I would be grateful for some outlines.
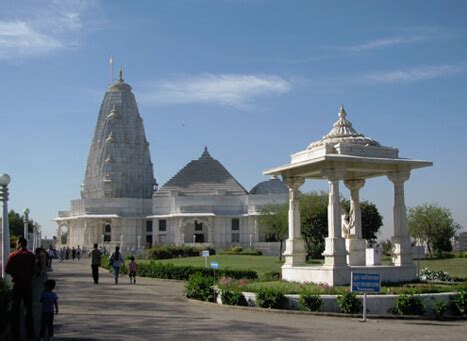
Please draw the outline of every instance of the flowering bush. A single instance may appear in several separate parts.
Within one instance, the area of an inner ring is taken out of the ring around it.
[[[440,281],[451,282],[453,281],[451,277],[448,272],[444,271],[437,271],[431,270],[427,268],[425,268],[420,271],[420,279],[422,280],[435,281]]]

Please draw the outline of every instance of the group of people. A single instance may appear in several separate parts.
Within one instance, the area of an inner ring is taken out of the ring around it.
[[[33,276],[42,276],[48,264],[48,253],[42,248],[37,248],[34,254],[27,249],[27,240],[21,236],[17,241],[16,250],[9,255],[5,268],[5,272],[11,276],[13,284],[12,291],[12,307],[11,330],[13,340],[20,340],[21,309],[21,303],[23,303],[26,312],[25,319],[26,334],[29,340],[34,338],[34,320],[32,306]],[[53,340],[53,325],[54,313],[58,314],[58,297],[53,291],[56,284],[54,280],[47,280],[44,284],[44,290],[41,296],[42,309],[41,320],[40,339],[44,338],[46,331],[48,332],[49,340]]]
[[[33,276],[42,276],[46,270],[52,266],[52,259],[57,258],[57,254],[52,245],[46,250],[42,248],[37,248],[34,254],[27,249],[27,240],[21,237],[17,241],[16,251],[11,253],[6,264],[5,272],[11,276],[13,284],[12,291],[12,315],[11,324],[12,340],[20,340],[21,308],[22,302],[26,311],[25,318],[26,333],[29,340],[34,338],[34,322],[32,304]],[[42,307],[40,337],[42,340],[47,332],[50,340],[53,340],[54,331],[53,326],[54,314],[58,314],[58,297],[53,291],[56,285],[55,280],[46,280],[44,283],[44,290],[41,297]],[[109,264],[113,273],[115,284],[118,284],[119,276],[121,268],[124,264],[124,259],[119,247],[116,247],[114,252],[109,256]],[[94,244],[93,250],[89,254],[91,259],[92,275],[95,284],[99,284],[99,269],[101,262],[103,251],[99,249],[97,244]],[[137,265],[134,257],[130,256],[129,270],[130,284],[136,284]],[[82,250],[79,247],[71,249],[72,258],[80,258]],[[60,249],[60,255],[67,254],[68,247]]]
[[[121,268],[124,264],[124,259],[119,247],[117,246],[114,252],[110,255],[109,260],[109,265],[111,269],[111,272],[113,272],[115,284],[118,284],[119,276]],[[89,254],[91,261],[92,275],[94,282],[94,284],[98,284],[99,280],[99,268],[101,265],[101,261],[103,253],[98,247],[98,244],[94,244],[93,249]],[[130,256],[129,270],[130,284],[135,284],[136,282],[137,264],[134,256]]]
[[[69,260],[70,258],[73,260],[77,259],[79,261],[83,252],[83,248],[82,250],[79,245],[75,248],[74,246],[71,248],[67,246],[66,248],[65,246],[60,249],[59,254],[60,262],[62,262],[65,260]]]

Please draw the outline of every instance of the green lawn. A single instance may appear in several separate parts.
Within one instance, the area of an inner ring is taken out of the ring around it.
[[[441,271],[446,271],[453,277],[457,277],[467,279],[467,258],[449,258],[445,259],[421,260],[420,263],[420,268],[428,268],[432,270],[438,271],[443,270]]]
[[[265,273],[270,272],[280,272],[281,264],[276,256],[268,256],[224,255],[217,255],[215,256],[209,256],[207,260],[209,265],[210,262],[218,262],[220,269],[230,269],[253,270],[257,272],[260,277]],[[200,266],[205,266],[205,257],[189,257],[187,258],[181,258],[162,260],[156,260],[156,262],[167,263],[172,263],[175,265]],[[138,262],[146,262],[141,260]]]
[[[276,256],[255,256],[221,255],[208,257],[208,263],[214,261],[219,263],[220,268],[225,269],[247,269],[256,271],[260,277],[265,273],[270,272],[281,272],[281,264]],[[432,270],[440,271],[439,270],[447,271],[453,277],[457,277],[467,279],[467,258],[450,258],[446,259],[424,260],[420,261],[420,267],[422,268],[426,267]],[[187,258],[183,258],[162,260],[158,260],[157,262],[166,263],[172,263],[176,265],[203,266],[205,265],[205,259],[202,257],[191,257]],[[322,260],[312,261],[312,264],[318,264],[322,262]],[[146,262],[141,260],[138,262]]]

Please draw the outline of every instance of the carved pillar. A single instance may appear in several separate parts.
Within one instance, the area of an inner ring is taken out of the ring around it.
[[[393,245],[393,254],[392,259],[394,264],[398,266],[407,265],[413,265],[412,252],[410,240],[408,232],[407,219],[404,190],[404,182],[408,180],[410,176],[410,171],[401,171],[397,172],[389,172],[387,175],[389,179],[394,185],[394,206],[393,210],[394,218],[394,235],[392,239]]]
[[[364,185],[366,181],[357,179],[359,180],[348,180],[344,181],[345,186],[351,191],[350,210],[350,224],[349,228],[350,232],[350,238],[346,240],[346,249],[348,253],[347,258],[347,263],[350,265],[365,265],[365,255],[366,241],[362,237],[361,213],[359,199],[359,191]]]
[[[345,241],[342,237],[342,230],[341,211],[339,191],[339,181],[343,178],[345,171],[341,169],[322,170],[323,175],[328,178],[329,190],[328,217],[328,236],[325,240],[325,249],[323,253],[325,257],[325,266],[346,266],[346,256]]]
[[[61,245],[62,244],[61,240],[62,232],[62,225],[61,221],[58,221],[57,224],[58,224],[57,233],[57,245]]]
[[[208,238],[208,243],[213,244],[214,244],[214,221],[211,219],[210,219],[205,223],[207,224]]]
[[[284,177],[283,180],[289,189],[289,201],[288,224],[289,237],[286,241],[286,249],[284,253],[285,259],[285,265],[304,265],[306,257],[305,241],[301,236],[300,205],[299,199],[300,199],[299,187],[304,183],[304,177]]]

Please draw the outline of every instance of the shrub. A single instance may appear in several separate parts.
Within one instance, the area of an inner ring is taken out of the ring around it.
[[[275,288],[262,288],[257,292],[256,297],[256,302],[257,306],[264,308],[269,308],[280,309],[284,307],[285,301],[285,297],[283,291]]]
[[[395,304],[393,308],[393,313],[401,315],[423,315],[425,309],[423,303],[420,298],[420,297],[410,293],[406,294],[402,294],[397,297]]]
[[[451,277],[448,272],[444,271],[434,271],[427,268],[425,268],[420,271],[420,279],[424,280],[435,281],[444,281],[449,282],[453,281]]]
[[[152,260],[161,259],[181,258],[190,257],[195,257],[199,256],[203,250],[209,250],[211,256],[215,254],[215,250],[211,248],[207,248],[203,246],[189,246],[181,245],[183,246],[165,245],[159,245],[150,249],[146,250],[145,255],[147,259],[154,259]]]
[[[247,301],[245,297],[242,292],[238,291],[228,290],[222,290],[221,297],[222,303],[226,305],[231,305],[248,306]]]
[[[360,302],[356,296],[356,294],[351,292],[347,292],[342,295],[337,296],[337,302],[341,311],[342,312],[348,314],[356,314],[361,312],[362,308],[361,302]]]
[[[457,292],[455,296],[451,298],[450,302],[453,310],[455,314],[461,315],[465,315],[467,312],[467,293],[466,291],[461,289]]]
[[[270,271],[272,272],[267,272],[261,275],[260,277],[260,281],[266,282],[275,281],[280,281],[281,279],[281,273],[277,271]]]
[[[201,273],[203,276],[213,278],[214,270],[209,268],[188,266],[181,266],[168,263],[146,262],[138,263],[138,276],[144,277],[180,280],[188,280],[190,276],[196,273]],[[258,276],[256,272],[251,270],[238,270],[223,269],[219,270],[216,270],[216,277],[224,276],[236,279],[257,279]],[[101,263],[103,268],[110,269],[107,257],[103,257]],[[125,264],[121,269],[122,274],[128,274],[128,266]]]
[[[209,277],[205,277],[200,273],[195,273],[189,277],[188,281],[186,284],[185,289],[186,297],[198,300],[205,301],[214,301],[214,293],[212,287],[212,281]]]
[[[437,319],[441,319],[446,312],[448,308],[448,303],[445,302],[441,300],[433,299],[433,310]]]
[[[311,311],[319,311],[323,303],[319,295],[308,290],[304,290],[300,295],[299,305],[302,310]]]
[[[219,253],[221,255],[247,255],[258,256],[262,255],[262,252],[260,250],[254,249],[245,249],[245,250],[240,247],[232,247],[234,248],[224,250]]]

